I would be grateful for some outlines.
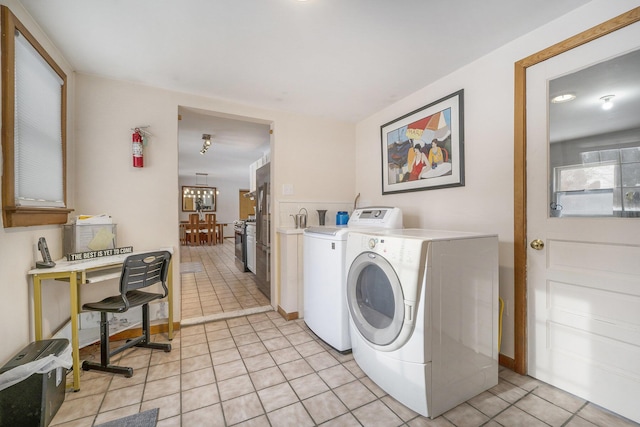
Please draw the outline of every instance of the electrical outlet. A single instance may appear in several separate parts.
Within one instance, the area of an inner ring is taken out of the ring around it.
[[[150,320],[167,319],[168,317],[168,302],[164,301],[157,304],[150,305]]]

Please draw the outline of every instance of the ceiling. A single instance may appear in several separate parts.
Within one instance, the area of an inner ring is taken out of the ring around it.
[[[223,116],[217,113],[185,107],[179,107],[178,135],[179,143],[179,174],[181,178],[193,181],[190,185],[195,184],[195,173],[207,173],[208,185],[217,186],[222,181],[245,181],[248,190],[249,174],[249,165],[262,157],[265,153],[269,152],[270,136],[270,125],[241,118],[232,118],[227,115]],[[211,135],[211,145],[204,155],[200,154],[204,141],[203,134]]]
[[[227,100],[258,107],[357,122],[538,27],[589,2],[585,0],[532,1],[528,0],[397,0],[393,1],[371,0],[112,0],[19,0],[77,72]],[[212,133],[223,144],[237,144],[239,152],[262,151],[264,146],[247,147],[251,140],[260,145],[253,126],[231,126],[223,133],[219,119],[203,125],[202,113],[186,110],[180,128],[190,136],[180,140],[180,175],[192,153],[199,155],[203,133]],[[227,165],[206,163],[208,168],[223,171]],[[217,152],[215,146],[203,158]],[[200,167],[190,165],[187,174]]]
[[[562,94],[571,94],[576,97],[572,101],[560,103],[549,103],[550,126],[549,130],[551,143],[560,142],[621,131],[640,128],[640,57],[640,50],[635,50],[606,60],[549,81],[549,98]],[[601,108],[604,102],[601,98],[613,94],[611,101],[613,106],[609,111]]]

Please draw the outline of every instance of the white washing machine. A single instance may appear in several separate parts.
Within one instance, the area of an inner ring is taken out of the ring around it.
[[[433,418],[497,384],[498,376],[498,236],[434,230],[406,229],[359,232],[350,232],[347,239],[346,262],[348,266],[347,295],[353,356],[358,365],[376,384],[404,405],[421,414]]]
[[[402,228],[402,213],[400,209],[392,207],[355,208],[346,226],[333,226],[308,227],[303,232],[303,291],[304,321],[315,334],[338,351],[345,352],[351,349],[351,341],[349,335],[348,309],[346,303],[346,275],[345,260],[347,234],[353,230],[373,230],[387,228]]]

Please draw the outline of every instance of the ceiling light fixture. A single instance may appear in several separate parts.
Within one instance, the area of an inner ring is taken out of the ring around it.
[[[209,134],[203,134],[202,137],[203,141],[204,140],[202,148],[200,151],[200,154],[203,155],[205,154],[211,145],[211,135]]]
[[[616,95],[607,95],[600,98],[603,102],[602,107],[602,109],[607,110],[611,109],[613,106],[614,105],[612,101],[611,101],[614,97]]]
[[[571,101],[575,99],[576,95],[573,93],[564,93],[566,94],[562,94],[558,95],[551,99],[552,104],[553,103],[562,103]]]

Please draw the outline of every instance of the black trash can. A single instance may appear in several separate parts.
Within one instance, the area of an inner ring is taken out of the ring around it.
[[[64,400],[67,369],[60,367],[43,374],[33,374],[22,381],[0,391],[0,427],[47,427],[57,412]],[[33,361],[41,359],[52,354],[59,357],[69,344],[68,339],[53,339],[33,342],[18,353],[5,365],[0,370],[0,374],[17,367]]]

